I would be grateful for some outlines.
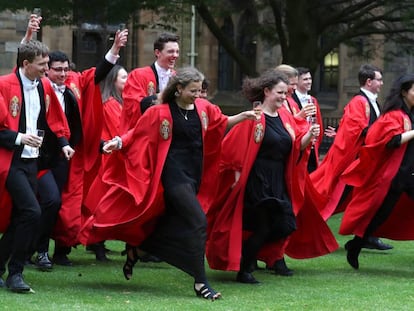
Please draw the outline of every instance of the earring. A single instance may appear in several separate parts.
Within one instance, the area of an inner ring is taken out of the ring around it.
[[[180,95],[181,94],[177,91],[176,90],[174,94],[176,96],[174,97],[179,97]]]

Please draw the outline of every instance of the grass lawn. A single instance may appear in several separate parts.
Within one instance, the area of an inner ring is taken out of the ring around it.
[[[393,245],[395,249],[385,252],[370,250],[363,250],[360,256],[360,268],[357,272],[347,264],[343,244],[350,238],[337,235],[340,247],[335,253],[315,259],[303,260],[286,259],[288,266],[295,270],[295,275],[291,277],[276,276],[269,271],[261,270],[254,272],[255,277],[263,283],[259,285],[247,285],[234,282],[236,273],[208,270],[209,282],[224,295],[221,300],[211,302],[196,297],[192,288],[192,279],[184,273],[164,263],[137,263],[132,280],[126,281],[123,276],[122,269],[125,257],[119,256],[124,244],[120,242],[107,242],[107,247],[113,251],[107,256],[112,260],[107,263],[96,262],[93,254],[89,253],[81,246],[73,250],[69,258],[75,263],[73,267],[55,266],[52,272],[41,272],[32,267],[26,268],[24,273],[26,281],[31,285],[36,293],[24,294],[16,294],[0,288],[0,310],[28,310],[32,311],[67,310],[230,310],[393,310],[414,310],[414,244],[410,242],[387,241]],[[341,215],[332,218],[329,223],[334,232],[337,232]]]

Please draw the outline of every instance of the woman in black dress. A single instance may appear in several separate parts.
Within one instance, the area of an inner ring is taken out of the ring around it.
[[[247,111],[228,117],[222,114],[218,106],[199,98],[204,77],[200,72],[193,68],[182,68],[172,77],[162,95],[161,104],[149,108],[138,121],[135,129],[121,139],[118,137],[104,146],[105,152],[121,147],[125,153],[129,192],[134,196],[137,206],[132,206],[129,214],[129,220],[122,222],[122,226],[113,229],[129,232],[137,227],[141,228],[145,236],[137,234],[136,238],[128,238],[127,259],[123,269],[126,278],[131,279],[133,267],[139,256],[149,253],[178,268],[194,277],[194,288],[196,295],[213,301],[222,295],[211,288],[207,281],[204,262],[207,222],[201,202],[209,193],[208,189],[215,183],[216,166],[222,139],[226,130],[235,124],[246,119],[256,119],[254,111]],[[139,245],[139,249],[130,245]],[[148,178],[143,177],[148,171]]]
[[[294,117],[284,108],[289,81],[285,75],[276,71],[268,71],[257,78],[244,80],[243,91],[249,101],[260,101],[262,114],[260,122],[251,121],[240,123],[229,132],[223,142],[220,166],[220,184],[217,199],[208,215],[212,226],[207,249],[207,256],[210,266],[216,269],[231,270],[238,270],[237,281],[244,283],[259,283],[252,274],[259,251],[269,242],[280,241],[287,238],[296,228],[296,222],[292,204],[292,176],[297,167],[301,152],[319,132],[319,125],[315,124],[303,130],[297,127]],[[248,238],[241,232],[249,234]]]

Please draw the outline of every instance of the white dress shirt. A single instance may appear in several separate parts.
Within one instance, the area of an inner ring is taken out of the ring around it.
[[[160,92],[162,92],[164,90],[168,83],[170,76],[171,78],[171,73],[172,73],[170,69],[167,70],[159,66],[157,62],[155,62],[155,66],[157,73],[158,77],[159,87]]]
[[[37,134],[37,122],[39,117],[40,109],[40,102],[39,93],[37,88],[38,82],[37,80],[33,81],[28,79],[23,73],[19,67],[19,71],[23,86],[23,92],[25,104],[26,126],[26,134]],[[32,147],[25,145],[23,149],[21,157],[24,158],[38,158],[38,148]],[[22,134],[18,133],[15,143],[17,145],[21,145],[21,138]]]
[[[297,90],[293,91],[295,92],[297,96],[301,103],[302,107],[309,103],[310,97],[310,95],[306,93],[304,94]]]
[[[378,95],[373,93],[369,91],[364,88],[361,88],[361,91],[365,93],[374,109],[375,112],[377,117],[379,117],[380,113],[380,111],[379,107],[377,103],[377,99]]]

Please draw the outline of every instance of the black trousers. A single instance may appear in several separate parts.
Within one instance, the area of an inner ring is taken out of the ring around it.
[[[36,196],[37,186],[37,159],[31,159],[27,160],[15,157],[12,161],[6,181],[6,188],[10,195],[12,200],[12,211],[10,224],[3,235],[0,240],[0,275],[4,274],[6,265],[8,260],[8,265],[9,275],[23,272],[26,257],[30,250],[36,230],[39,224],[41,214],[41,210]]]
[[[34,244],[32,254],[34,251],[41,252],[47,252],[49,248],[49,240],[55,225],[61,205],[61,195],[63,188],[67,182],[69,165],[67,160],[63,157],[58,160],[56,165],[38,180],[38,193],[39,201],[42,213],[37,236]]]

